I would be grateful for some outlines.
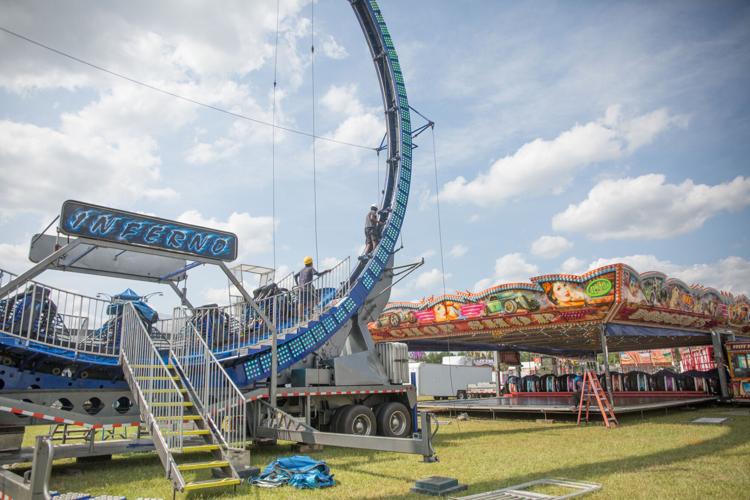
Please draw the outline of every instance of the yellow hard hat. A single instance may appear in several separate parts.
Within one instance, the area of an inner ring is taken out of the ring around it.
[[[305,265],[311,265],[313,262],[313,258],[310,256],[306,256],[303,261]]]

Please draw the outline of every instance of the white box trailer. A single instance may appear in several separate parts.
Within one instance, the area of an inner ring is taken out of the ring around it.
[[[409,367],[411,383],[417,387],[417,396],[431,396],[438,398],[456,397],[460,399],[466,399],[468,384],[476,384],[484,382],[491,383],[493,379],[491,367],[485,366],[479,367],[426,363],[410,363]]]

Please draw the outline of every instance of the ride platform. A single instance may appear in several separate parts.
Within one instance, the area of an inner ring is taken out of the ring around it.
[[[574,415],[577,411],[577,401],[572,393],[538,393],[514,393],[500,397],[457,400],[435,401],[425,401],[419,402],[419,409],[424,411],[453,413],[464,412],[489,413],[493,416],[497,413],[516,413],[539,414],[545,415],[549,413]],[[614,409],[617,414],[641,412],[704,404],[718,400],[718,397],[702,393],[627,392],[614,393]]]

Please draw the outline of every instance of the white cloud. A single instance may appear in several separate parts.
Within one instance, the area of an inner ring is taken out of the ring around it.
[[[641,238],[656,239],[667,238],[687,233],[701,227],[705,221],[723,211],[737,211],[750,205],[750,178],[738,177],[729,182],[714,185],[696,184],[689,179],[679,184],[667,184],[662,174],[649,174],[638,177],[602,181],[592,188],[586,199],[577,205],[571,205],[564,211],[555,215],[552,220],[554,230],[585,233],[589,238],[600,240]]]
[[[211,143],[198,142],[185,153],[185,158],[188,163],[201,165],[207,164],[234,156],[240,150],[240,144],[225,137],[222,137]]]
[[[238,256],[239,260],[271,250],[273,225],[272,218],[267,216],[254,217],[246,212],[233,212],[226,221],[204,216],[196,210],[189,210],[179,216],[178,221],[233,232],[238,236],[239,243]]]
[[[443,293],[443,274],[438,268],[434,268],[420,273],[414,279],[405,280],[391,290],[391,300],[416,300],[427,295],[438,295]],[[451,278],[451,274],[446,272],[445,279],[447,280]]]
[[[345,47],[339,44],[332,35],[328,35],[323,41],[321,45],[322,50],[323,54],[332,59],[340,60],[346,58],[349,54]]]
[[[435,256],[436,253],[434,249],[427,249],[417,256],[416,259],[422,259],[422,258],[426,260],[431,258],[431,257]]]
[[[450,249],[449,254],[450,256],[455,258],[459,258],[463,256],[467,253],[469,249],[468,247],[464,245],[459,243],[460,244],[456,244]]]
[[[364,107],[357,96],[357,85],[353,84],[345,85],[332,85],[326,92],[320,100],[320,104],[329,112],[346,116],[353,116],[363,113]]]
[[[480,216],[479,214],[471,214],[473,215],[469,216],[468,221],[470,223],[475,223],[479,221],[481,217]]]
[[[545,235],[540,237],[532,243],[531,250],[532,254],[538,256],[545,258],[554,258],[573,247],[573,243],[561,236],[549,236]]]
[[[574,257],[570,257],[563,262],[561,266],[561,272],[568,274],[581,274],[587,270],[585,260]]]
[[[346,143],[375,147],[385,133],[382,112],[377,108],[368,108],[359,99],[357,86],[353,84],[348,85],[332,85],[320,100],[321,110],[337,121],[338,125],[334,129],[322,134],[325,137]],[[365,158],[371,158],[371,151],[319,139],[316,143],[318,166],[323,168],[346,164],[353,166],[359,165]]]
[[[0,268],[4,270],[19,274],[27,270],[31,267],[32,263],[28,258],[28,244],[14,244],[0,243]],[[4,278],[0,280],[3,284],[8,280]]]
[[[320,270],[333,268],[335,266],[340,262],[341,262],[341,259],[336,257],[326,257],[321,260],[319,264],[317,264],[317,265]]]
[[[443,273],[437,268],[433,268],[428,271],[421,272],[417,277],[415,281],[415,288],[419,290],[423,290],[433,294],[443,293],[442,292]],[[449,279],[451,275],[446,273],[445,278]]]
[[[670,274],[679,268],[669,261],[659,259],[653,255],[634,254],[629,256],[608,258],[600,258],[590,263],[587,270],[593,269],[614,263],[621,263],[629,265],[639,272],[658,271]]]
[[[203,291],[202,296],[206,304],[217,304],[221,306],[229,304],[229,289],[226,287],[222,288],[208,288]]]
[[[227,4],[218,10],[205,3],[192,4],[187,10],[178,2],[162,2],[157,6],[137,0],[128,5],[94,3],[86,6],[86,16],[81,16],[79,10],[32,1],[3,8],[4,20],[17,31],[98,65],[164,90],[270,122],[270,99],[245,78],[273,61],[274,47],[269,41],[276,28],[276,7],[265,2]],[[84,165],[94,144],[101,143],[122,151],[128,143],[131,157],[140,151],[142,160],[159,163],[159,136],[175,130],[196,118],[199,108],[194,105],[94,70],[33,46],[6,34],[0,38],[0,87],[25,96],[39,90],[63,88],[69,90],[92,89],[98,97],[77,112],[61,114],[59,128],[54,130],[70,137],[69,141],[80,145],[57,150],[53,164],[62,163]],[[281,104],[287,94],[301,85],[305,68],[309,65],[309,45],[301,42],[310,34],[310,20],[300,15],[304,0],[289,0],[280,5],[279,82],[277,121],[288,125]],[[248,145],[270,141],[270,134],[258,134],[258,124],[236,121],[228,127],[226,137],[198,142],[184,154],[188,163],[203,164],[234,157]],[[153,180],[138,170],[140,164],[123,162],[119,170],[129,171],[136,182],[132,192],[136,195],[149,189],[149,182],[138,186],[137,179]],[[97,199],[120,199],[105,189]],[[35,150],[23,153],[31,161],[37,161]],[[51,182],[49,192],[55,184],[65,191],[65,183]],[[112,177],[104,161],[103,177]],[[43,200],[61,198],[42,193]],[[157,188],[155,195],[173,194]],[[64,25],[75,25],[75,30],[64,29]]]
[[[474,286],[475,291],[482,290],[497,284],[516,282],[528,282],[531,277],[538,275],[539,271],[537,266],[526,261],[524,257],[521,253],[512,253],[501,256],[496,260],[494,268],[494,273],[492,277],[483,279],[477,282]]]
[[[661,109],[630,119],[623,117],[618,106],[610,106],[603,118],[581,125],[577,124],[552,140],[536,139],[525,144],[513,154],[495,161],[487,172],[481,173],[472,181],[460,176],[444,185],[441,195],[445,200],[457,203],[470,203],[484,207],[496,206],[523,193],[541,194],[551,192],[560,193],[573,178],[578,170],[595,163],[619,159],[650,142],[659,134],[672,126],[686,126],[686,117],[669,115],[667,110]]]
[[[99,65],[153,84],[169,81],[178,81],[187,76],[201,81],[213,78],[224,80],[233,75],[245,75],[260,68],[273,57],[273,48],[268,36],[276,30],[276,5],[268,2],[246,2],[228,3],[217,9],[210,3],[193,3],[188,10],[179,2],[152,3],[136,0],[125,5],[95,2],[86,4],[86,15],[81,15],[81,11],[61,4],[35,1],[3,5],[4,23],[19,32]],[[112,78],[6,35],[0,39],[0,51],[5,55],[0,61],[0,85],[14,92],[22,92],[43,88],[108,87]],[[290,83],[304,67],[305,59],[297,55],[297,40],[309,33],[309,19],[298,17],[305,1],[293,0],[280,3],[281,35],[279,42],[279,56],[285,63],[278,68],[283,80]]]
[[[594,261],[589,265],[589,270],[612,263],[623,263],[629,265],[641,273],[649,271],[657,271],[665,273],[670,277],[676,277],[689,284],[698,284],[737,294],[744,294],[750,296],[750,260],[736,256],[730,256],[711,263],[684,265],[675,264],[668,260],[662,260],[653,255],[645,255],[638,254],[628,256],[605,259],[601,258]]]
[[[430,189],[422,185],[420,185],[414,188],[414,196],[413,197],[417,198],[417,204],[419,212],[431,211],[436,204],[436,197],[432,194]]]
[[[110,206],[141,199],[174,199],[178,193],[162,183],[155,141],[147,136],[133,136],[107,137],[92,130],[59,130],[8,121],[0,121],[0,176],[4,180],[0,185],[0,211],[7,212],[25,211],[44,212],[55,212],[66,198],[77,198]]]

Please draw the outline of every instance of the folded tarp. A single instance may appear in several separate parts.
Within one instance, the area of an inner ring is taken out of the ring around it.
[[[314,489],[334,486],[335,482],[328,466],[324,461],[318,461],[306,456],[293,456],[278,459],[274,461],[265,468],[258,478],[251,482],[256,485],[263,487],[276,487],[288,484],[300,489]]]

